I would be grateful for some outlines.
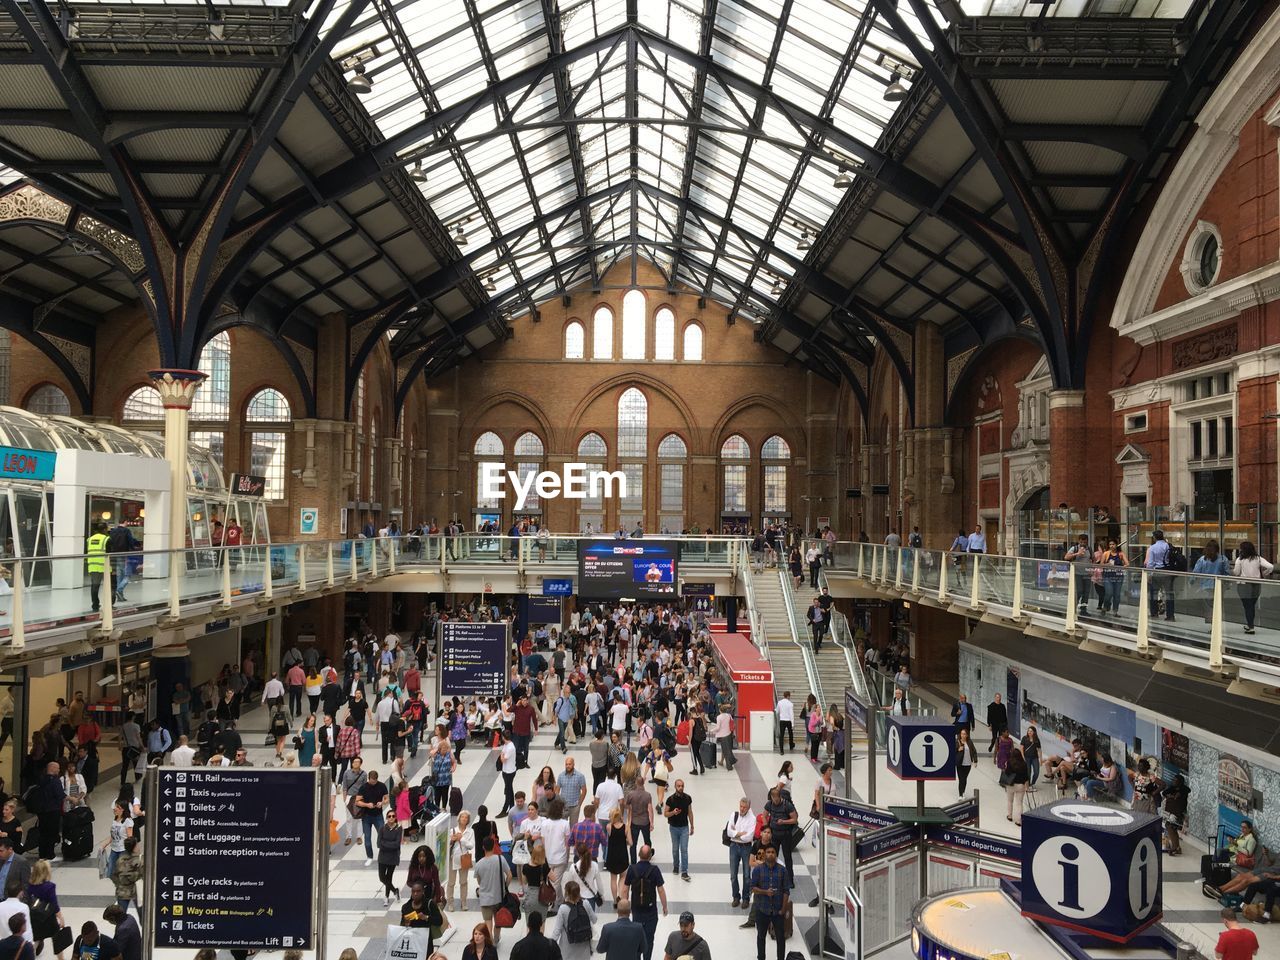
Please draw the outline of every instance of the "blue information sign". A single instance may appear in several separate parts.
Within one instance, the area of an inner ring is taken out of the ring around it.
[[[560,597],[573,595],[573,581],[570,577],[563,579],[544,579],[542,592],[544,596],[553,596]]]
[[[87,652],[61,656],[61,671],[66,672],[83,667],[102,662],[104,658],[104,648],[99,647]]]
[[[10,447],[0,447],[0,476],[10,479],[18,479],[36,481],[53,481],[56,462],[56,453],[51,451],[41,451]]]
[[[841,798],[825,797],[823,803],[823,818],[857,826],[862,829],[873,830],[893,826],[899,823],[897,817],[889,811],[876,807]]]
[[[440,624],[440,664],[437,697],[437,702],[449,697],[501,697],[507,692],[510,645],[507,623],[447,621]]]
[[[865,732],[868,727],[868,706],[849,688],[845,689],[845,712],[850,721],[857,724]]]
[[[318,772],[312,769],[268,770],[229,767],[178,769],[157,767],[149,855],[155,871],[147,899],[154,948],[225,948],[241,950],[312,949],[316,946],[316,891],[327,884],[327,856],[317,856]]]

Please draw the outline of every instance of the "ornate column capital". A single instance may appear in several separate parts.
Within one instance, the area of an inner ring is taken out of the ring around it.
[[[201,383],[208,377],[198,370],[163,369],[149,371],[148,375],[161,397],[165,409],[176,409],[189,410],[196,390]]]

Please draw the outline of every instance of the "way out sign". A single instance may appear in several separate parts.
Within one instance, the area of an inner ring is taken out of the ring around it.
[[[887,744],[888,764],[890,771],[904,781],[951,780],[955,778],[955,752],[952,738],[953,728],[950,723],[927,717],[906,717],[890,715],[887,719]]]

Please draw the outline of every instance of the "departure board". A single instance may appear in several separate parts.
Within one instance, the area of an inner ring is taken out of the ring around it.
[[[501,697],[507,693],[508,671],[511,654],[508,623],[504,622],[480,622],[446,621],[440,624],[440,647],[437,698],[438,703],[449,697]]]

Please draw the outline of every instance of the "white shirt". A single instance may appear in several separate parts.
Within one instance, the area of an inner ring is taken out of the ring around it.
[[[375,717],[379,723],[385,723],[390,721],[395,712],[395,703],[393,697],[384,696],[378,702],[375,709]]]
[[[170,754],[170,760],[171,766],[178,767],[192,767],[196,750],[188,745],[175,747]]]
[[[9,919],[16,914],[21,914],[27,919],[23,934],[24,939],[30,943],[34,943],[31,928],[30,908],[20,900],[10,898],[0,902],[0,923],[8,936],[9,928]]]
[[[594,793],[598,802],[597,819],[604,822],[608,822],[613,812],[618,806],[624,795],[624,791],[616,779],[605,779]]]
[[[522,832],[530,838],[542,836],[544,826],[548,822],[546,818],[539,816],[535,818],[531,816],[526,819],[522,825]]]
[[[516,756],[517,752],[514,743],[508,742],[501,747],[500,755],[502,759],[502,773],[509,774],[515,773],[517,768],[516,761]]]
[[[788,698],[784,697],[778,701],[776,709],[778,719],[781,721],[794,722],[794,707],[792,702]]]
[[[283,699],[285,695],[285,687],[277,677],[273,677],[265,683],[261,702],[265,703],[273,699],[279,698]]]
[[[626,719],[629,709],[625,703],[619,701],[612,706],[609,710],[611,718],[611,726],[612,730],[621,731],[625,730],[626,724]]]
[[[567,819],[547,819],[542,822],[541,834],[548,863],[554,865],[565,863],[568,859],[568,841],[570,830],[570,825]]]
[[[744,814],[734,813],[727,821],[726,826],[731,842],[749,845],[753,842],[756,819],[755,815],[750,809]]]

